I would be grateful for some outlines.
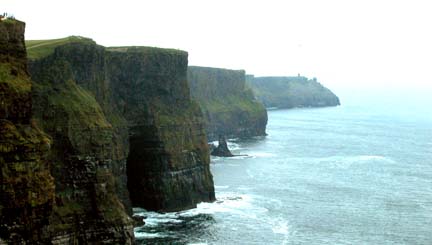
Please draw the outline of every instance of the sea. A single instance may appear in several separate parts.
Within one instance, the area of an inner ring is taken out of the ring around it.
[[[137,242],[141,244],[322,244],[420,244],[428,245],[432,243],[432,104],[411,103],[348,103],[338,107],[279,110],[268,110],[267,136],[248,139],[231,139],[228,144],[233,153],[248,155],[229,158],[211,157],[211,169],[214,179],[217,201],[213,203],[200,203],[197,208],[185,211],[161,214],[134,207],[134,213],[145,217],[145,225],[134,229]]]

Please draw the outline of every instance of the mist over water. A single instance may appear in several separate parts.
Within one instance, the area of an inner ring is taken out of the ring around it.
[[[244,157],[224,158],[212,158],[212,171],[216,187],[217,202],[199,204],[198,208],[182,212],[163,214],[135,210],[137,214],[147,215],[146,225],[135,230],[138,241],[145,244],[173,242],[183,244],[432,244],[430,233],[432,229],[432,119],[428,104],[415,102],[414,96],[412,100],[405,99],[393,100],[387,98],[381,104],[376,97],[364,97],[363,103],[356,103],[355,96],[349,102],[340,107],[313,109],[269,110],[268,136],[245,140],[232,140],[229,144],[234,153],[248,154]]]

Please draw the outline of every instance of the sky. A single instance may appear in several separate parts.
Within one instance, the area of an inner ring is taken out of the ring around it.
[[[202,0],[124,0],[120,1],[78,0],[71,1],[49,0],[0,0],[0,12],[7,12],[26,22],[26,39],[48,39],[76,35],[88,37],[105,46],[137,45],[181,49],[189,52],[189,64],[194,65],[246,70],[248,74],[259,76],[286,76],[300,74],[311,78],[315,77],[323,84],[331,89],[347,94],[364,93],[372,90],[399,96],[413,90],[427,98],[432,90],[432,28],[432,2],[417,0],[356,0],[267,0],[263,1],[221,0],[214,1]]]

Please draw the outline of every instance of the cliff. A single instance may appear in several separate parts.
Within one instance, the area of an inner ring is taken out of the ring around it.
[[[28,69],[32,79],[28,77],[26,52],[24,41],[24,23],[16,22],[12,27],[0,22],[0,99],[0,165],[2,173],[0,180],[1,187],[0,206],[0,242],[62,244],[88,243],[115,244],[133,244],[133,223],[130,217],[132,205],[158,211],[170,211],[190,208],[202,201],[211,201],[215,200],[212,176],[210,172],[207,140],[204,129],[202,114],[197,104],[190,99],[187,81],[187,52],[155,48],[133,47],[105,48],[86,38],[72,37],[62,39],[28,41]]]
[[[220,135],[224,135],[228,138],[239,137],[247,137],[265,135],[265,130],[267,122],[267,113],[263,105],[255,99],[252,91],[246,87],[245,80],[245,72],[242,70],[234,70],[214,68],[190,66],[188,69],[188,80],[190,84],[190,89],[192,97],[199,102],[206,121],[206,129],[209,140],[217,140]]]
[[[29,71],[34,82],[33,97],[33,114],[37,121],[53,139],[52,150],[49,157],[54,164],[51,171],[56,183],[56,202],[49,220],[46,237],[53,243],[94,243],[99,242],[129,244],[133,243],[133,230],[132,221],[129,217],[130,209],[126,185],[126,162],[128,151],[126,124],[121,119],[113,120],[119,117],[110,106],[109,86],[105,83],[104,64],[104,49],[88,39],[71,39],[64,43],[48,41],[44,42],[40,41],[36,47],[29,45]],[[44,51],[42,56],[39,49]],[[38,56],[33,55],[35,50]]]
[[[202,114],[197,104],[191,100],[187,80],[187,53],[177,50],[137,47],[118,47],[109,49],[107,63],[108,76],[115,92],[116,103],[128,123],[130,139],[130,151],[127,168],[128,176],[128,185],[131,199],[133,204],[150,210],[167,211],[175,211],[195,207],[198,202],[215,200],[213,181],[209,166],[210,161],[206,135],[204,130]]]
[[[316,79],[310,79],[301,76],[293,77],[255,77],[249,74],[247,77],[248,84],[253,90],[259,100],[267,107],[287,108],[302,107],[317,107],[336,106],[340,104],[339,98],[330,90],[319,83],[318,83]]]
[[[26,70],[27,64],[24,40],[25,23],[15,20],[0,21],[0,172],[0,244],[20,244],[41,241],[43,232],[54,203],[54,180],[50,173],[51,163],[47,158],[52,141],[37,125],[32,119],[31,115],[32,101],[31,93],[32,85]]]

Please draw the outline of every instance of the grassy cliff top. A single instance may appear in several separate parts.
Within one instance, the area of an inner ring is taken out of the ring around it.
[[[25,23],[14,18],[4,18],[6,19],[2,19],[0,22],[0,23],[7,24],[12,24],[21,23]]]
[[[92,39],[79,36],[69,36],[69,37],[57,39],[43,40],[27,40],[25,41],[27,50],[28,58],[31,59],[37,59],[45,57],[53,53],[56,47],[66,44],[71,43],[90,43],[95,44],[95,43]]]
[[[150,54],[158,54],[163,53],[177,55],[187,55],[187,52],[182,50],[175,49],[161,48],[156,47],[138,46],[119,46],[117,47],[107,47],[106,49],[107,51],[118,52],[132,52]]]

